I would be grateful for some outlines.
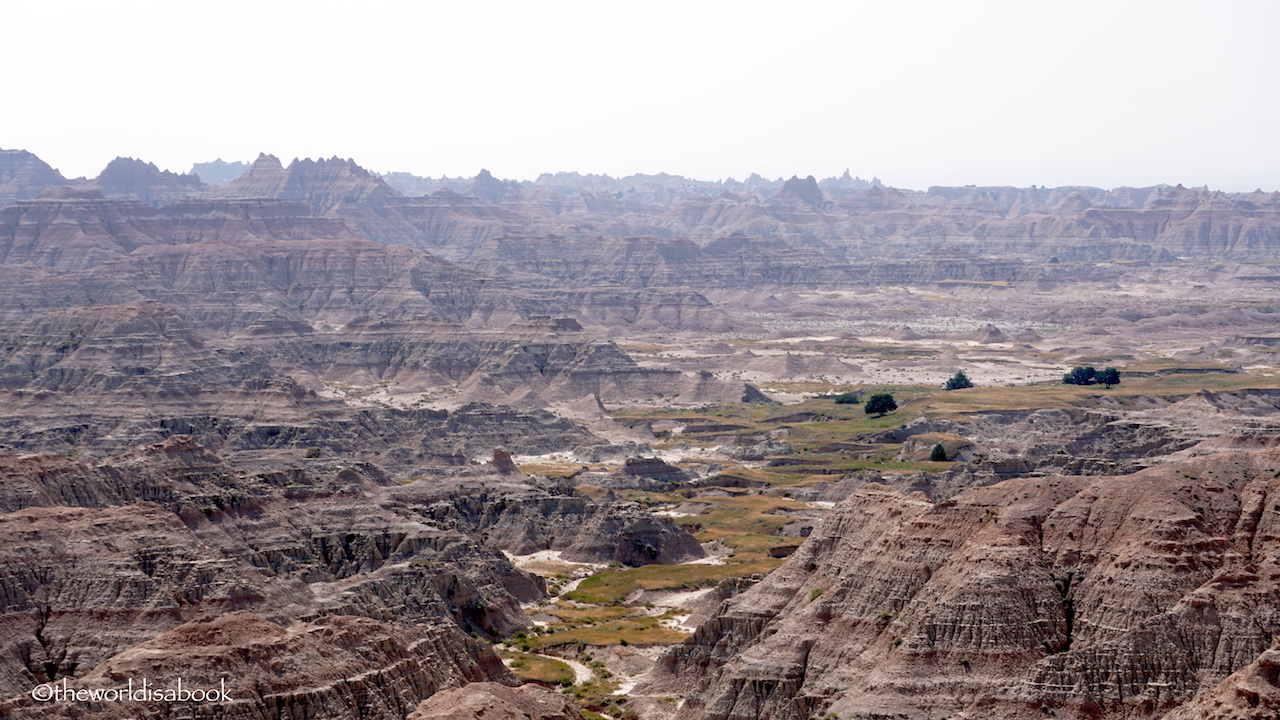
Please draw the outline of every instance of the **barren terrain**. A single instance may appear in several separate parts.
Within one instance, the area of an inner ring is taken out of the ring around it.
[[[694,718],[724,720],[1006,718],[1274,718],[1280,709],[1277,499],[1280,459],[1280,195],[1181,188],[933,188],[921,193],[850,178],[777,180],[731,187],[658,175],[616,179],[562,174],[516,184],[483,172],[463,184],[373,173],[343,158],[282,162],[268,154],[216,184],[120,158],[95,179],[68,179],[25,151],[0,151],[0,628],[0,716],[19,718]],[[228,683],[235,701],[214,706],[148,701],[39,702],[31,688],[108,689],[144,676],[152,683]],[[1117,369],[1120,383],[1064,384],[1064,374],[1082,366]],[[870,414],[866,402],[892,394],[895,408]],[[943,389],[961,371],[973,387]]]

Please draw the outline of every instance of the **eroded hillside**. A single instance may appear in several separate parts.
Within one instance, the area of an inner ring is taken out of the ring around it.
[[[1273,718],[1277,708],[1276,477],[1280,472],[1280,202],[1275,194],[1227,194],[1184,188],[933,188],[921,193],[850,178],[699,182],[673,176],[545,176],[533,182],[376,175],[350,160],[258,160],[207,180],[122,157],[93,179],[67,179],[28,152],[0,151],[0,657],[4,717],[447,718],[469,717],[786,719],[992,717]],[[47,682],[104,690],[141,676],[157,683],[227,683],[235,700],[202,708],[153,702],[39,702],[29,691]],[[1114,383],[1063,384],[1066,372],[1115,369]],[[960,371],[972,387],[942,389]]]

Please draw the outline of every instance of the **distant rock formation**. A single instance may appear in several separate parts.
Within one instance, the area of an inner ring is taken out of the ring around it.
[[[798,198],[815,208],[820,208],[824,201],[823,194],[816,179],[811,175],[803,179],[793,176],[785,182],[776,195],[790,195]]]
[[[493,177],[487,169],[482,169],[469,187],[465,190],[464,194],[482,198],[496,205],[501,203],[507,191],[507,187],[505,183]]]
[[[24,150],[10,150],[0,149],[0,203],[34,198],[47,188],[59,187],[69,182],[59,172],[33,154]]]
[[[374,210],[385,198],[400,195],[379,178],[358,165],[353,160],[335,157],[327,159],[294,159],[286,169],[274,155],[261,154],[242,175],[217,192],[224,197],[269,197],[304,203],[316,214],[325,215],[341,208],[368,205]]]
[[[211,162],[193,164],[190,174],[198,176],[206,185],[215,186],[225,185],[239,178],[251,166],[243,161],[227,162],[219,158]]]
[[[139,200],[153,206],[159,206],[194,197],[206,188],[199,177],[193,174],[181,175],[168,171],[162,171],[154,164],[131,158],[121,158],[111,161],[98,177],[93,181],[93,185],[107,197]]]

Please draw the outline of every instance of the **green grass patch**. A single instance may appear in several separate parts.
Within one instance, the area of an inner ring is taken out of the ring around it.
[[[508,667],[519,678],[523,680],[562,685],[571,685],[576,677],[573,670],[567,663],[529,653],[505,650],[501,650],[497,653],[505,660],[509,660]]]
[[[631,593],[638,589],[653,590],[669,589],[688,590],[712,586],[727,578],[767,573],[781,564],[781,560],[760,556],[754,553],[739,553],[721,565],[696,564],[692,565],[651,565],[595,575],[583,581],[578,588],[564,597],[581,602],[605,604],[620,603]],[[767,546],[780,544],[781,539],[775,537]]]
[[[597,646],[621,645],[624,641],[629,645],[645,646],[654,645],[669,645],[681,642],[688,635],[662,626],[658,617],[639,617],[608,622],[588,627],[573,627],[555,630],[551,633],[529,638],[529,644],[534,648],[543,648],[561,645],[579,644]]]
[[[591,625],[601,622],[622,619],[640,613],[640,609],[622,606],[576,607],[565,603],[558,603],[554,606],[542,609],[542,611],[557,618],[567,626]]]

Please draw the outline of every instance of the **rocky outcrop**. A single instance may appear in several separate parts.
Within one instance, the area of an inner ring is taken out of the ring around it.
[[[105,197],[138,200],[153,206],[160,206],[196,196],[205,190],[205,185],[196,174],[183,175],[161,170],[154,164],[135,159],[121,157],[111,161],[93,182],[91,186],[102,192]]]
[[[814,176],[810,175],[803,179],[793,176],[785,182],[775,195],[775,197],[789,195],[798,198],[814,208],[822,208],[824,197],[818,183]]]
[[[464,194],[484,199],[495,205],[500,205],[507,191],[507,184],[495,178],[486,169],[482,169],[474,179],[471,185],[465,190]]]
[[[228,163],[219,158],[211,162],[194,164],[189,174],[198,176],[205,185],[215,186],[226,185],[238,178],[250,167],[248,163],[237,161]]]
[[[128,718],[169,718],[180,707],[184,717],[247,720],[269,717],[291,720],[321,717],[337,720],[402,720],[418,703],[438,692],[472,682],[515,681],[488,647],[447,626],[392,625],[358,617],[326,616],[305,623],[281,624],[250,613],[236,612],[187,623],[113,657],[85,675],[68,681],[67,688],[106,691],[146,681],[152,690],[176,690],[179,679],[186,690],[217,689],[213,702],[120,701],[54,702],[38,704],[25,694],[6,702],[9,716],[40,719],[93,717],[108,720]]]
[[[628,565],[671,564],[705,557],[705,551],[694,537],[667,518],[654,516],[637,505],[617,502],[597,503],[568,486],[534,481],[494,485],[490,480],[476,479],[447,485],[416,483],[394,491],[393,496],[420,507],[433,521],[484,538],[487,546],[521,556],[544,550],[558,550],[564,559],[575,562],[621,562]]]
[[[1262,653],[1256,661],[1235,672],[1214,689],[1164,716],[1163,720],[1267,720],[1280,716],[1280,641]]]
[[[379,178],[358,165],[353,160],[335,157],[327,159],[294,159],[286,169],[274,155],[261,154],[246,171],[219,191],[222,196],[242,198],[273,198],[302,203],[317,215],[328,215],[346,208],[368,206],[374,210],[386,198],[400,195]]]
[[[1280,607],[1273,601],[1280,565],[1277,506],[1266,499],[1276,493],[1280,454],[1272,450],[1214,455],[1112,478],[1023,478],[964,492],[941,504],[868,485],[842,504],[782,566],[751,590],[729,599],[695,635],[663,657],[646,692],[693,691],[685,706],[692,718],[731,718],[906,717],[962,713],[964,717],[1156,717],[1207,692],[1265,652],[1280,629]]]
[[[443,691],[420,703],[406,720],[517,720],[582,720],[583,716],[566,695],[532,683],[514,687],[490,682],[469,684],[460,688]]]
[[[65,185],[68,181],[59,172],[33,154],[24,150],[10,150],[0,149],[0,204],[14,201],[34,198],[47,188],[53,188]]]
[[[0,569],[2,645],[0,695],[22,693],[37,684],[80,675],[116,653],[189,620],[223,612],[250,609],[271,614],[304,600],[307,594],[298,582],[270,578],[244,561],[226,557],[187,528],[176,515],[151,502],[104,509],[54,507],[32,508],[0,515]]]

